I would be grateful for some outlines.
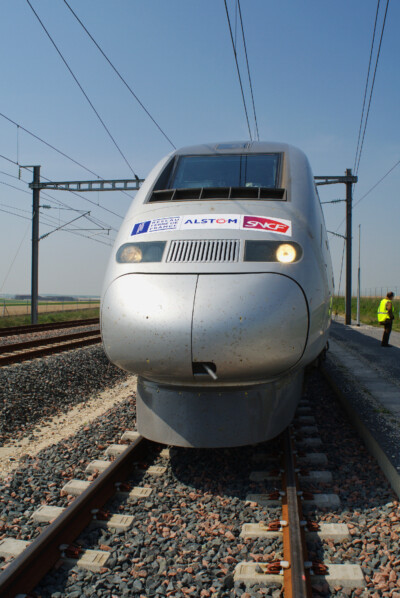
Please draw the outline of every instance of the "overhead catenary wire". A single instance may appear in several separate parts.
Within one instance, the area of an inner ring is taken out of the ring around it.
[[[117,69],[91,34],[78,16],[68,3],[66,0],[63,0],[65,4],[78,22],[92,41],[103,56],[119,78],[131,94],[148,116],[172,147],[176,150],[176,147],[169,137],[150,113]]]
[[[0,113],[0,116],[4,118],[13,124],[21,128],[29,134],[62,155],[80,166],[95,176],[102,180],[105,180],[94,172],[90,170],[69,156],[48,143],[23,127],[11,119],[4,115],[5,114]],[[122,220],[123,216],[81,195],[72,190],[67,190],[71,193],[98,207],[103,210],[108,212]],[[30,169],[9,158],[1,154],[0,153],[0,158],[1,158],[22,168]],[[131,199],[131,196],[127,193],[125,191],[121,190],[122,193],[126,195]],[[50,182],[50,180],[42,175],[40,176],[47,181]],[[18,176],[13,178],[19,178]]]
[[[120,215],[105,207],[100,205],[94,201],[87,198],[87,197],[83,196],[75,191],[68,189],[67,191],[72,194],[97,207],[108,212],[117,217],[120,219],[123,219],[123,216]],[[41,175],[42,176],[40,177],[49,182],[51,182],[51,180]]]
[[[16,207],[17,206],[1,203],[0,202],[0,206],[4,208],[9,208],[17,211],[29,214],[31,213],[30,210],[25,209]]]
[[[1,181],[0,180],[0,184],[17,190],[30,195],[32,194],[28,191],[21,189],[18,187],[9,183],[8,183]]]
[[[3,280],[2,284],[0,288],[0,293],[2,292],[5,284],[11,272],[18,255],[21,248],[28,232],[30,225],[29,223],[27,227],[25,230],[20,243],[15,254],[13,259]]]
[[[1,212],[9,214],[23,219],[31,221],[31,218],[27,216],[23,216],[23,215],[12,212],[8,210],[2,209],[0,209]]]
[[[114,232],[118,232],[107,224],[97,219],[90,214],[90,212],[86,213],[85,214],[83,210],[79,210],[67,207],[66,208],[56,205],[55,207],[49,209],[54,209],[70,211],[81,213],[81,215],[84,214],[84,218],[93,224],[95,224],[98,228],[96,229],[101,235],[102,231],[107,231],[113,230]],[[45,218],[48,224],[53,223],[51,224],[62,222],[62,221],[52,216],[47,212],[42,214],[41,220],[43,223]],[[86,227],[79,230],[87,231]],[[69,223],[63,222],[64,226]],[[48,206],[41,206],[42,208]]]
[[[225,7],[226,13],[230,34],[234,55],[237,71],[242,97],[243,104],[247,123],[249,134],[250,140],[253,140],[250,126],[247,108],[241,77],[240,72],[239,66],[238,62],[236,49],[233,36],[229,13],[226,0],[224,0]]]
[[[338,295],[340,292],[341,281],[343,269],[344,258],[346,242],[344,239],[343,246],[341,264],[340,275],[339,280],[339,282]]]
[[[108,242],[101,241],[100,239],[96,238],[95,238],[91,236],[76,232],[76,230],[73,230],[65,229],[62,231],[76,236],[85,238],[92,241],[96,242],[109,247],[112,247],[112,243]]]
[[[67,154],[53,145],[43,139],[34,133],[4,114],[0,112],[0,116],[17,127],[18,131],[20,129],[37,140],[58,153],[72,162],[79,166],[86,171],[95,176],[100,180],[104,180],[104,178]],[[19,161],[15,161],[0,154],[0,157],[18,166],[22,167]],[[120,190],[120,192],[132,199],[131,195],[124,190]],[[122,216],[118,215],[118,217],[123,218]]]
[[[3,174],[11,178],[13,178],[19,181],[21,181],[25,183],[27,183],[27,181],[25,181],[19,177],[16,176],[1,170],[0,169],[0,174]]]
[[[122,220],[123,216],[120,215],[106,207],[102,206],[95,202],[81,195],[74,190],[68,189],[68,192],[94,205],[98,208],[103,210],[117,217]],[[0,158],[2,158],[20,167],[21,168],[25,168],[30,169],[30,167],[26,167],[19,164],[13,160],[5,156],[0,154]],[[41,174],[41,178],[51,183],[51,180]],[[125,194],[125,192],[121,191]]]
[[[62,207],[67,210],[75,210],[63,202],[52,196],[48,193],[42,190],[41,195],[47,199],[50,203],[54,203],[58,208]],[[26,184],[30,183],[21,178],[1,170],[0,169],[0,174],[2,174],[22,182]],[[0,184],[6,185],[31,196],[31,192],[28,191],[4,182],[0,182]],[[86,198],[81,198],[84,199]],[[100,207],[102,206],[97,206]]]
[[[1,158],[9,162],[14,164],[15,165],[19,166],[18,162],[15,161],[1,154],[0,153],[0,158]]]
[[[372,39],[367,74],[365,87],[363,101],[361,116],[358,135],[356,151],[354,160],[353,171],[355,171],[357,162],[359,148],[363,121],[367,94],[371,66],[376,29],[377,23],[380,4],[380,0],[378,0],[377,5]]]
[[[112,230],[117,233],[117,229],[106,223],[90,215],[85,218],[99,227],[98,231],[105,230]],[[62,205],[64,209],[75,211],[80,211],[72,208],[66,204],[60,202],[48,194],[46,193],[42,193],[48,201],[56,203],[57,208]],[[31,193],[12,184],[0,181],[0,185],[3,185],[14,189],[18,191],[26,194],[31,195]],[[42,223],[50,226],[54,224],[52,222],[50,225],[52,218],[49,214],[41,218]],[[15,206],[11,206],[3,204],[0,204],[6,207],[19,211],[30,213],[28,210],[24,210]],[[12,212],[2,210],[3,211],[16,216],[21,216]],[[7,173],[3,173],[14,178],[18,178]]]
[[[5,204],[0,204],[0,206],[4,206],[0,210],[0,212],[6,213],[13,216],[21,218],[25,220],[31,221],[31,216],[24,216],[21,214],[15,212],[15,210],[22,212],[29,213],[29,211],[20,209],[13,206],[9,206]],[[57,219],[48,215],[42,215],[41,219],[41,223],[45,226],[52,227],[58,222]],[[99,240],[91,236],[85,235],[76,231],[71,231],[65,228],[65,232],[75,232],[76,236],[79,236],[93,241],[100,242]],[[113,246],[109,243],[101,243],[109,246]],[[97,229],[101,233],[103,229]],[[83,228],[79,230],[86,231]],[[11,209],[3,209],[6,207]],[[69,223],[64,223],[65,225]],[[88,219],[90,220],[90,216]]]
[[[91,174],[101,179],[99,175],[85,166],[84,165],[57,148],[37,135],[27,129],[4,114],[0,112],[0,116],[28,134],[34,138],[66,158],[79,166]],[[3,156],[1,157],[19,166],[21,162],[12,160]]]
[[[343,243],[343,247],[342,254],[340,271],[339,280],[339,284],[336,296],[336,314],[338,309],[338,304],[340,293],[341,282],[343,269],[344,258],[345,252],[346,242],[344,239]]]
[[[355,207],[377,187],[400,163],[400,159],[377,181],[361,198],[359,198],[353,207]]]
[[[237,0],[237,4],[239,11],[239,15],[241,26],[243,42],[244,49],[245,53],[246,61],[248,75],[252,101],[253,112],[255,124],[257,139],[259,142],[259,133],[255,105],[253,90],[252,81],[250,71],[248,56],[247,52],[247,48],[244,29],[241,8],[240,4],[240,0]]]
[[[47,226],[51,227],[58,226],[61,224],[64,226],[68,226],[73,221],[66,222],[51,215],[46,212],[41,215],[41,223]],[[79,228],[73,230],[80,236],[90,239],[97,240],[93,238],[93,236],[84,235],[81,233],[86,232],[91,229],[77,227]],[[102,228],[97,228],[96,236],[103,236],[110,239],[108,233],[107,235],[102,231],[109,230]],[[81,214],[81,217],[83,217],[90,222],[96,224],[89,214]],[[72,232],[72,230],[65,228],[65,232]],[[75,212],[79,212],[79,210],[74,210]]]
[[[107,243],[100,240],[96,238],[76,232],[77,231],[71,231],[65,228],[64,232],[67,232],[71,234],[75,234],[75,236],[83,237],[101,244],[112,247],[112,243]],[[20,214],[15,213],[11,211],[0,208],[0,212],[6,213],[11,215],[28,221],[31,222],[31,218]],[[44,225],[49,226],[54,226],[54,224],[48,224],[50,223],[43,222]]]
[[[49,194],[49,193],[42,190],[41,195],[47,199],[50,203],[54,203],[60,209],[73,210],[77,211],[73,208],[54,197]],[[91,216],[92,221],[96,220],[96,223],[110,230],[117,232],[117,229],[116,229],[108,223],[105,222]],[[23,182],[27,184],[28,182],[22,179],[4,171],[0,170],[0,174],[3,174],[7,176]],[[31,195],[30,192],[15,186],[0,181],[0,184],[6,185],[12,187],[21,192]],[[102,208],[97,203],[96,206]],[[82,199],[86,199],[83,196]],[[62,208],[59,207],[62,206]]]
[[[17,161],[19,164],[19,126],[17,126]]]
[[[30,214],[30,210],[23,209],[18,207],[2,203],[0,203],[0,208],[9,208],[9,210],[0,210],[11,215],[21,217],[21,214],[15,212],[20,212]],[[43,214],[41,218],[41,223],[46,226],[52,227],[59,223],[58,219],[47,214]],[[96,223],[89,215],[85,215],[84,217],[91,222]],[[87,229],[84,228],[80,229],[76,229],[76,232],[82,231],[86,231]],[[62,225],[66,226],[70,223],[61,221]],[[25,219],[31,221],[31,217],[22,217]],[[100,234],[103,229],[96,229]],[[64,229],[68,232],[73,232],[69,229]],[[84,236],[89,239],[92,239],[92,237],[88,237]],[[15,211],[9,211],[13,209]],[[82,234],[78,236],[83,236]]]
[[[238,18],[237,20],[238,14],[238,4],[237,0],[235,2],[235,33],[234,40],[235,48],[237,45],[237,24]]]
[[[373,185],[361,198],[359,198],[357,202],[353,204],[353,209],[372,192],[400,163],[400,159]],[[338,231],[345,221],[347,219],[345,218],[344,217],[336,229],[336,231]]]
[[[30,2],[30,0],[25,0],[29,6],[57,52],[73,78],[76,83],[98,119],[110,138],[130,170],[132,172],[136,179],[139,179],[138,175],[135,172],[130,164],[113,136],[107,126],[80,83],[66,60],[53,39]]]
[[[69,211],[81,212],[83,211],[70,207],[67,205],[57,201],[57,200],[48,194],[42,193],[43,196],[51,203],[55,204],[52,209],[64,210]],[[111,230],[114,232],[118,232],[118,230],[111,225],[91,215],[86,217],[89,220],[98,226],[104,228],[102,229]]]
[[[374,88],[377,70],[381,49],[384,31],[385,27],[389,4],[389,0],[387,0],[386,5],[382,26],[379,44],[376,59],[373,78],[370,91],[368,106],[366,114],[361,142],[356,165],[355,170],[355,174],[357,175],[361,158],[365,137],[368,120]]]

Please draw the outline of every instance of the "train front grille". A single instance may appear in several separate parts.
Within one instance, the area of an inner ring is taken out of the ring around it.
[[[205,263],[228,262],[237,262],[239,258],[239,240],[182,240],[178,241],[172,241],[167,258],[166,262],[201,262]]]

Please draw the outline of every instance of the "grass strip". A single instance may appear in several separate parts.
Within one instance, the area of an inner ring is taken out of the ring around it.
[[[380,326],[377,320],[377,311],[381,298],[375,297],[360,297],[360,321],[364,324],[380,327]],[[333,315],[345,315],[345,297],[334,297],[333,302]],[[400,299],[395,299],[393,300],[395,320],[394,320],[392,329],[396,331],[400,331]],[[353,297],[351,304],[351,318],[355,320],[357,319],[357,298]]]
[[[95,308],[69,311],[63,311],[48,313],[38,314],[38,324],[52,323],[75,320],[80,320],[99,317],[99,307]],[[32,322],[29,314],[27,315],[23,315],[3,317],[0,318],[0,328],[28,325]]]

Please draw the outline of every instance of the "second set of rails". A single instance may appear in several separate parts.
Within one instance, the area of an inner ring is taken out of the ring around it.
[[[0,329],[0,366],[4,366],[71,350],[95,344],[101,343],[101,339],[98,318],[57,323],[10,327]],[[86,329],[68,334],[65,330],[82,328]],[[16,339],[10,340],[11,337],[17,337]],[[50,334],[55,331],[58,334]]]

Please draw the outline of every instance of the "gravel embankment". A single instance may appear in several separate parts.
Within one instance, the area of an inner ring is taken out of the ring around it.
[[[61,495],[61,489],[70,479],[75,478],[86,480],[88,477],[84,470],[89,462],[99,457],[108,445],[119,440],[122,430],[135,428],[135,402],[132,396],[108,411],[91,423],[83,424],[78,433],[50,446],[35,456],[27,454],[17,470],[0,481],[0,518],[2,522],[0,537],[14,537],[24,540],[31,540],[40,533],[40,527],[30,519],[33,512],[43,504],[66,507],[69,503],[69,498]]]
[[[263,509],[254,503],[246,503],[246,493],[272,490],[273,486],[248,481],[252,466],[253,447],[225,450],[199,450],[175,449],[169,463],[161,458],[154,460],[157,465],[168,465],[168,471],[158,479],[140,470],[131,480],[134,485],[153,487],[152,495],[133,504],[115,500],[106,507],[111,511],[135,516],[134,527],[126,533],[116,534],[107,530],[97,530],[84,532],[78,542],[84,547],[110,551],[109,570],[99,575],[73,569],[69,573],[64,570],[53,571],[37,591],[42,597],[79,596],[107,597],[111,596],[158,597],[185,597],[271,596],[278,598],[282,590],[277,586],[269,588],[254,587],[247,595],[244,588],[234,584],[233,573],[235,565],[242,560],[269,561],[282,558],[281,539],[245,540],[239,538],[243,523],[280,518],[280,508]]]
[[[125,380],[128,375],[109,363],[101,346],[96,346],[6,367],[0,369],[0,447],[8,440],[15,440],[30,433],[38,422],[51,417],[60,412],[67,412],[75,405],[83,402],[96,393],[119,381]]]
[[[100,328],[98,324],[94,324],[87,326],[82,326],[67,328],[59,328],[51,330],[37,331],[21,334],[15,334],[8,336],[0,336],[0,347],[4,347],[8,345],[40,339],[44,340],[50,337],[56,336],[60,337],[75,333],[93,331]]]
[[[314,408],[320,436],[324,444],[321,450],[327,454],[329,462],[329,468],[333,476],[333,485],[328,488],[310,488],[314,491],[336,492],[341,499],[341,508],[333,512],[314,511],[309,513],[315,520],[333,523],[347,523],[350,530],[351,539],[336,545],[332,542],[317,542],[309,545],[311,559],[319,558],[328,563],[353,563],[361,565],[367,584],[367,590],[349,590],[343,589],[329,593],[327,587],[323,584],[315,590],[315,596],[356,596],[378,598],[400,598],[400,508],[398,500],[376,462],[367,451],[357,434],[346,419],[332,392],[318,373],[313,372],[307,394]],[[375,425],[379,425],[380,420],[378,416]]]
[[[85,532],[79,541],[84,547],[110,551],[111,560],[109,570],[96,574],[76,569],[52,571],[36,592],[44,598],[113,597],[155,598],[174,597],[237,598],[280,597],[281,588],[247,587],[233,582],[235,563],[242,561],[269,561],[283,557],[281,540],[242,540],[240,534],[243,523],[281,518],[279,508],[264,508],[245,501],[246,493],[267,492],[275,488],[274,484],[249,482],[249,473],[254,470],[269,469],[271,464],[253,463],[253,452],[267,452],[276,459],[278,443],[274,441],[256,447],[219,450],[175,449],[169,461],[157,457],[155,464],[168,465],[167,473],[158,479],[142,471],[131,478],[135,485],[147,485],[153,488],[152,496],[134,503],[116,502],[107,507],[114,512],[135,515],[134,527],[126,533],[116,534],[106,530]],[[339,493],[342,506],[335,511],[315,510],[309,514],[318,521],[349,523],[352,539],[336,544],[329,542],[308,543],[312,557],[335,563],[361,563],[368,587],[363,590],[347,590],[339,587],[329,590],[325,584],[314,585],[314,596],[400,598],[400,570],[399,545],[400,515],[399,504],[382,474],[342,415],[332,393],[316,371],[310,374],[306,395],[313,406],[324,448],[317,450],[327,453],[334,481],[332,486],[323,488],[303,488]],[[30,515],[41,503],[64,506],[68,500],[60,495],[61,486],[72,477],[87,479],[84,469],[90,460],[101,457],[102,451],[110,442],[118,442],[123,429],[135,427],[133,395],[94,421],[83,425],[77,434],[26,459],[16,472],[0,483],[2,529],[0,538],[6,535],[27,539],[35,537],[41,529],[30,521]]]

